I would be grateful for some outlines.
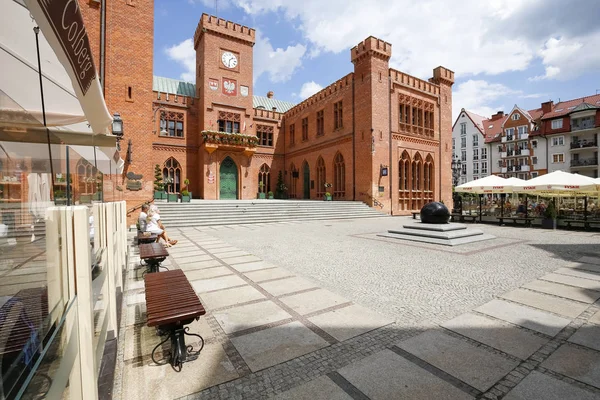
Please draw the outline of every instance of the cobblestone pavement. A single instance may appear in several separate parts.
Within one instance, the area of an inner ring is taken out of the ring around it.
[[[190,329],[205,336],[206,345],[199,359],[185,365],[181,374],[152,363],[148,354],[159,341],[154,332],[144,326],[143,284],[134,254],[128,275],[115,398],[145,398],[228,399],[263,398],[294,399],[495,398],[518,399],[600,399],[600,307],[597,302],[600,297],[600,237],[592,233],[562,232],[490,226],[478,227],[498,238],[451,249],[377,237],[377,233],[396,227],[403,219],[399,217],[352,221],[286,223],[173,230],[170,235],[182,239],[164,265],[183,269],[209,312]]]

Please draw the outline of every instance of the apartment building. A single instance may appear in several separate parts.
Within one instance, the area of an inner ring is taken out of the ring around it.
[[[489,175],[488,152],[488,147],[485,143],[484,126],[485,117],[479,115],[463,109],[453,125],[452,137],[453,157],[461,160],[461,172],[459,180],[459,184],[485,177]]]

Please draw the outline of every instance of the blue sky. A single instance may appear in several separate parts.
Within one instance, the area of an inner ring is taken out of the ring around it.
[[[391,67],[427,80],[435,66],[442,65],[456,71],[453,105],[455,114],[463,107],[487,117],[497,110],[509,111],[516,104],[527,109],[538,108],[543,101],[572,99],[600,92],[600,52],[596,49],[600,41],[600,2],[583,0],[502,0],[484,1],[474,0],[452,1],[446,0],[396,1],[378,0],[218,0],[218,16],[257,29],[257,42],[254,48],[254,95],[263,95],[273,89],[276,98],[297,103],[353,70],[349,49],[371,34],[392,43]],[[215,14],[215,0],[155,0],[155,36],[154,75],[193,81],[195,57],[191,40],[202,12]]]

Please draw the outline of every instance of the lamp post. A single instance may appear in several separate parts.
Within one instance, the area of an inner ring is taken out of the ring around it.
[[[167,108],[163,105],[158,105],[153,111],[152,125],[153,127],[153,134],[156,134],[155,124],[155,120],[156,114],[159,110],[164,110]],[[161,127],[161,129],[159,133],[160,136],[164,136],[168,135],[168,133],[165,128],[166,127]]]
[[[460,159],[456,156],[454,156],[451,163],[452,174],[453,184],[453,191],[456,186],[458,186],[462,168],[462,163]],[[462,213],[462,202],[459,194],[455,192],[453,194],[453,208],[452,213]]]
[[[122,139],[124,134],[123,125],[123,121],[121,118],[119,113],[115,113],[113,116],[112,128],[112,132],[117,138],[116,137],[117,143],[117,150],[120,151],[120,142]]]

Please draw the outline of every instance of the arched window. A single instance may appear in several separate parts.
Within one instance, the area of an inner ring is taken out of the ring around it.
[[[425,161],[424,168],[424,197],[426,203],[434,201],[434,195],[433,197],[434,189],[434,162],[432,156],[428,155]]]
[[[410,181],[409,181],[411,162],[410,157],[406,151],[404,151],[398,165],[399,175],[399,206],[401,210],[409,210],[410,186]]]
[[[270,168],[267,164],[263,164],[260,168],[258,175],[258,180],[259,192],[262,193],[267,193],[271,191],[270,182]]]
[[[423,164],[421,155],[417,153],[412,164],[412,191],[411,196],[412,200],[412,204],[411,208],[415,210],[422,208],[423,204],[423,197],[422,193],[423,189]]]
[[[95,193],[97,188],[96,181],[96,175],[94,166],[84,159],[80,159],[76,165],[78,188],[79,195],[90,195]],[[91,197],[89,199],[90,201],[85,201],[85,197],[82,199],[80,196],[80,202],[84,203],[91,202]]]
[[[317,174],[317,197],[322,197],[328,189],[325,188],[326,178],[326,169],[324,161],[322,157],[318,157],[316,170]]]
[[[176,193],[180,192],[181,186],[181,167],[179,162],[175,158],[171,157],[164,162],[163,169],[163,182],[165,185],[165,190],[169,193]]]
[[[293,199],[297,198],[297,184],[299,177],[299,172],[296,168],[293,162],[290,167],[290,185],[288,193],[289,194],[289,198]]]
[[[343,156],[338,152],[334,159],[334,186],[333,195],[337,198],[341,198],[345,197],[345,164]]]

